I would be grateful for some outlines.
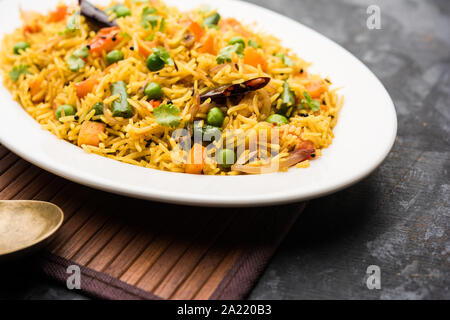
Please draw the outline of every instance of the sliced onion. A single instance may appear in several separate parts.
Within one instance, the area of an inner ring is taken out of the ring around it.
[[[230,66],[234,67],[234,63],[228,63],[224,64],[220,64],[208,70],[212,73],[214,73],[219,71],[225,67],[230,65]]]
[[[187,31],[183,34],[181,42],[185,47],[190,48],[195,42],[195,37],[191,32],[187,32]]]
[[[295,149],[294,151],[290,152],[289,156],[281,163],[281,167],[286,168],[288,168],[295,165],[300,162],[307,160],[315,151],[315,149]]]
[[[138,89],[138,93],[143,94],[144,94],[145,90],[145,89],[150,82],[150,80],[146,80],[144,83],[144,85]]]
[[[236,164],[230,168],[234,171],[238,171],[250,174],[258,174],[273,173],[293,166],[300,162],[308,159],[315,151],[315,149],[296,149],[290,153],[290,154],[285,160],[281,162],[280,166],[272,165],[254,166],[247,164],[246,165]]]
[[[248,162],[254,157],[257,155],[258,151],[251,151],[253,152],[249,152],[246,156],[245,154],[240,156],[237,160],[235,165],[243,165]]]
[[[190,114],[191,114],[191,121],[193,121],[199,110],[200,106],[200,96],[198,92],[197,92],[194,97],[195,97],[195,104],[192,106]]]
[[[243,165],[236,164],[231,167],[231,170],[236,171],[238,171],[250,174],[258,174],[273,173],[278,171],[280,167],[276,166],[267,165],[261,166]]]
[[[269,95],[265,89],[262,89],[258,92],[261,94],[262,98],[262,103],[261,114],[265,116],[264,119],[269,116],[271,109],[271,101]]]
[[[200,105],[199,112],[202,113],[207,113],[212,107],[212,103],[202,103],[204,104]]]

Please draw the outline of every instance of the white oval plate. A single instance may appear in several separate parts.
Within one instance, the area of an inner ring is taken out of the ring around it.
[[[257,22],[262,29],[282,39],[284,45],[291,48],[301,57],[313,63],[313,70],[331,79],[335,85],[344,88],[339,92],[345,96],[345,103],[335,130],[335,138],[331,146],[323,151],[323,157],[312,162],[308,169],[293,168],[287,172],[261,175],[243,176],[203,176],[165,172],[131,165],[87,153],[70,143],[60,140],[40,127],[11,97],[10,93],[0,85],[1,110],[0,123],[0,142],[15,153],[32,163],[48,171],[78,183],[111,192],[146,199],[181,204],[207,206],[245,206],[270,205],[304,200],[325,195],[349,186],[365,177],[380,165],[390,151],[396,135],[397,123],[394,105],[388,93],[372,72],[350,53],[335,43],[314,31],[292,20],[263,8],[243,2],[230,0],[209,0],[208,3],[226,17],[234,17],[246,23]],[[20,26],[19,7],[45,12],[54,8],[59,0],[7,0],[0,3],[0,37]],[[179,6],[182,10],[196,7],[206,1],[202,0],[181,1],[171,0],[167,4]]]

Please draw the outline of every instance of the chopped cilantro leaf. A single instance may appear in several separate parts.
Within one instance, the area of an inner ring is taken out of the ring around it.
[[[256,42],[257,41],[252,40],[248,40],[248,46],[255,48],[259,48],[262,46]]]
[[[232,53],[234,52],[241,57],[243,56],[244,47],[243,47],[241,43],[235,43],[235,44],[224,47],[219,53],[219,54],[216,59],[217,63],[221,64],[233,61],[232,60]]]
[[[170,65],[168,66],[173,66],[174,64],[174,62],[170,55],[170,54],[165,48],[161,47],[156,47],[158,48],[153,49],[153,54],[157,55],[164,63]]]
[[[156,11],[157,12],[155,8],[149,7],[145,7],[142,12],[141,17],[141,24],[146,30],[151,25],[152,29],[156,27],[158,24],[159,16],[155,15]]]
[[[181,120],[180,111],[175,105],[171,104],[164,104],[154,109],[153,114],[155,119],[157,123],[163,126],[170,127],[175,127],[179,126]]]
[[[17,81],[22,74],[29,74],[28,70],[29,66],[27,65],[19,65],[14,67],[13,68],[9,74],[11,80],[13,81]]]
[[[286,66],[290,66],[290,67],[294,66],[294,62],[287,56],[284,54],[278,53],[280,54],[276,54],[277,58],[278,56]]]
[[[312,110],[315,111],[319,111],[320,109],[320,102],[317,100],[312,99],[312,98],[306,90],[303,94],[304,95],[304,99],[301,100],[299,106],[302,107],[308,107]]]

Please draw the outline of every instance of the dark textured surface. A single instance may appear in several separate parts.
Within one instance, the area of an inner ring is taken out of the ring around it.
[[[391,95],[397,108],[399,126],[397,139],[392,152],[380,168],[359,184],[333,195],[311,201],[269,265],[264,275],[249,297],[254,299],[450,299],[450,245],[449,236],[450,214],[449,210],[450,114],[450,0],[420,0],[325,0],[253,0],[251,1],[302,22],[342,45],[359,58],[379,77]],[[85,298],[41,277],[29,259],[10,266],[0,266],[1,277],[0,298],[21,298],[80,299]],[[366,8],[374,3],[381,8],[382,30],[369,30],[366,26]],[[369,290],[366,286],[366,268],[373,263],[381,268],[381,290]],[[278,210],[291,210],[291,205]]]

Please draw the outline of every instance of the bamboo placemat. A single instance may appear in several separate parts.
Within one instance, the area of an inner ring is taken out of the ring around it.
[[[49,201],[61,207],[65,215],[64,224],[42,253],[42,269],[48,275],[65,283],[69,274],[65,271],[69,265],[78,264],[82,271],[81,290],[94,297],[110,299],[241,299],[246,297],[280,242],[303,209],[303,204],[269,208],[227,209],[188,207],[156,203],[119,196],[95,190],[73,183],[42,170],[18,157],[0,145],[0,199],[31,199]]]

